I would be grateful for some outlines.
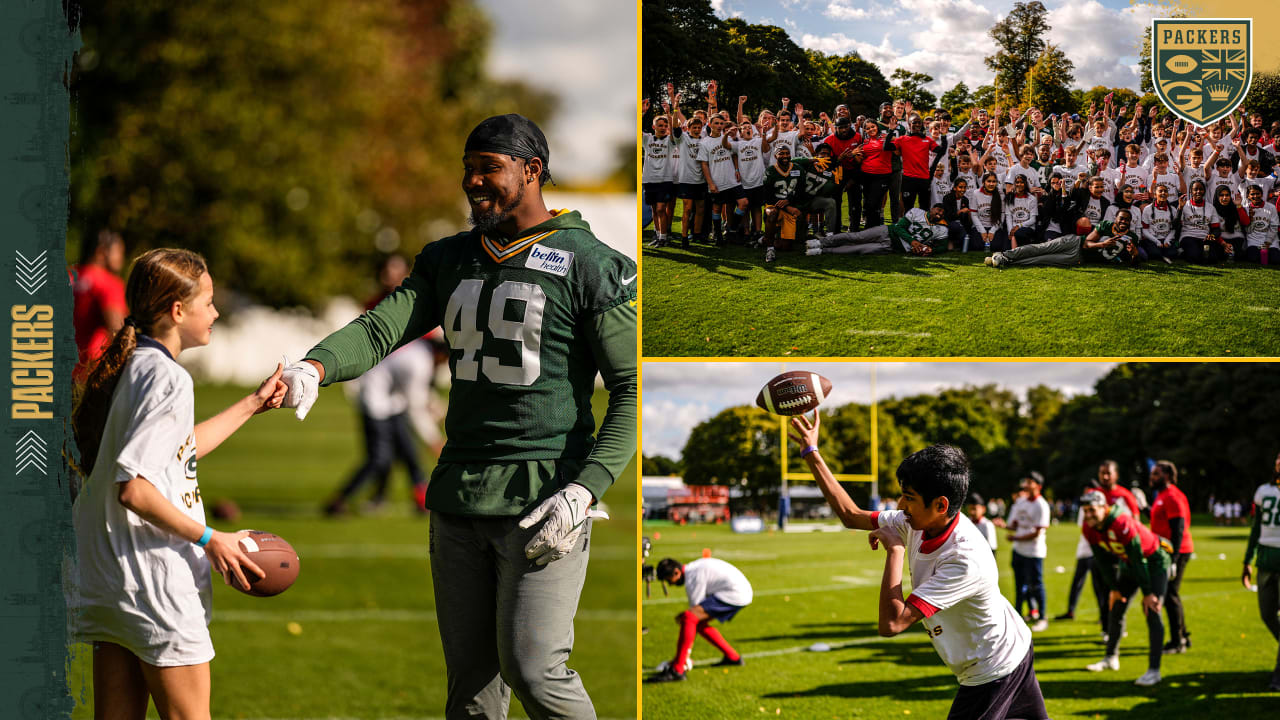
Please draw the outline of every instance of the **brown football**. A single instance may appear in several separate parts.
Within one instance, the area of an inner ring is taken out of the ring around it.
[[[250,581],[250,587],[246,589],[232,576],[231,585],[246,594],[258,597],[267,597],[277,595],[290,587],[295,581],[298,575],[300,562],[297,553],[286,540],[270,532],[251,530],[249,536],[240,539],[241,546],[252,561],[264,571],[265,577],[257,577],[245,569],[245,575]]]
[[[764,386],[756,398],[756,404],[770,413],[786,416],[800,415],[816,409],[830,393],[832,385],[829,380],[815,373],[807,371],[789,371],[775,377]]]

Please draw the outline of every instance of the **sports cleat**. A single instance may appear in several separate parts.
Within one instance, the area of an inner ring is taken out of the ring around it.
[[[773,262],[776,260],[776,251],[774,247],[770,247],[766,249],[765,260],[766,263]]]
[[[677,673],[669,667],[668,667],[644,680],[645,683],[662,683],[684,681],[688,678],[685,673]]]
[[[1187,642],[1169,641],[1171,642],[1165,644],[1162,652],[1166,655],[1185,653],[1188,648]]]
[[[713,664],[712,667],[729,666],[743,666],[745,663],[744,659],[740,656],[736,659],[729,659],[727,656],[718,662]]]
[[[1160,671],[1157,669],[1150,669],[1136,680],[1134,684],[1139,686],[1148,687],[1158,684],[1162,679]]]
[[[1075,618],[1074,613],[1069,611],[1069,612],[1064,613],[1057,616],[1054,619],[1058,621],[1067,620],[1074,620]]]
[[[821,241],[817,238],[813,238],[806,241],[806,247],[810,249],[822,247]]]
[[[1085,669],[1091,672],[1101,672],[1109,670],[1119,670],[1119,660],[1118,656],[1107,656],[1101,661],[1087,665]]]
[[[822,250],[819,246],[819,248],[810,248],[806,250],[806,256],[816,256],[822,254]]]
[[[1032,624],[1030,628],[1032,632],[1042,632],[1048,629],[1049,625],[1048,621],[1044,619],[1041,619],[1036,621]]]
[[[983,261],[986,266],[990,267],[994,267],[993,260],[991,256],[986,256]]]

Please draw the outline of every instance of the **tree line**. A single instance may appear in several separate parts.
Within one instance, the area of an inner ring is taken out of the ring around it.
[[[720,19],[714,14],[709,0],[643,0],[643,92],[646,97],[665,98],[665,83],[672,82],[692,106],[701,104],[707,81],[718,80],[722,107],[733,110],[738,96],[748,95],[747,112],[753,116],[765,109],[775,109],[781,97],[787,97],[817,111],[845,103],[854,115],[878,116],[879,104],[897,99],[908,100],[917,110],[944,109],[953,117],[964,118],[971,108],[1037,107],[1047,114],[1086,113],[1091,104],[1114,92],[1116,107],[1141,101],[1146,108],[1160,103],[1150,84],[1149,36],[1140,54],[1142,83],[1139,90],[1098,86],[1088,89],[1074,88],[1074,64],[1061,48],[1047,42],[1049,12],[1039,0],[1015,3],[1013,9],[990,29],[992,53],[983,60],[993,75],[991,83],[972,88],[962,81],[938,96],[925,87],[935,80],[930,75],[898,67],[887,78],[880,67],[854,52],[831,55],[798,47],[781,27],[751,24],[739,18]],[[1280,118],[1280,72],[1256,72],[1244,107],[1261,113],[1267,122]],[[1135,50],[1145,38],[1134,38]]]
[[[972,462],[972,489],[985,496],[1009,496],[1029,471],[1038,470],[1046,477],[1045,495],[1066,499],[1077,498],[1104,458],[1117,461],[1124,485],[1147,479],[1147,460],[1171,460],[1179,468],[1179,483],[1196,511],[1204,511],[1210,496],[1248,503],[1256,486],[1271,479],[1280,445],[1280,390],[1273,381],[1278,366],[1260,363],[1133,363],[1118,366],[1097,382],[1091,393],[1068,398],[1059,390],[1041,385],[1030,388],[1024,398],[993,383],[881,401],[878,406],[879,493],[887,498],[899,492],[894,468],[910,453],[932,443],[948,443],[963,449]],[[644,474],[681,474],[687,484],[739,485],[746,506],[768,510],[775,507],[780,477],[780,436],[777,418],[751,405],[730,407],[693,428],[680,458],[643,457]],[[870,406],[855,403],[823,409],[820,451],[835,473],[868,473],[870,466]],[[792,472],[807,471],[792,447]],[[990,364],[994,376],[1001,364]]]

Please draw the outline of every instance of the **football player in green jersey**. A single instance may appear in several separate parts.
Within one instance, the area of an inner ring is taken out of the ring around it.
[[[1280,557],[1280,453],[1275,459],[1273,481],[1258,487],[1254,496],[1254,519],[1244,559],[1242,582],[1246,588],[1252,588],[1253,575],[1251,566],[1256,552],[1258,571],[1258,583],[1256,587],[1260,614],[1267,629],[1276,639],[1280,640]],[[1268,690],[1280,692],[1280,652],[1278,652],[1274,669],[1269,681]]]
[[[324,339],[284,373],[288,403],[302,420],[316,398],[317,386],[356,378],[395,349],[442,324],[448,343],[452,384],[445,423],[447,440],[428,487],[426,505],[432,511],[429,543],[438,622],[448,677],[445,717],[505,717],[512,689],[531,717],[595,718],[594,709],[577,673],[566,665],[573,638],[573,620],[586,572],[593,505],[635,454],[636,377],[636,263],[597,240],[577,212],[547,210],[540,187],[549,179],[547,141],[534,123],[516,114],[487,118],[471,132],[464,149],[462,188],[470,204],[473,229],[427,245],[417,256],[411,275],[379,305]],[[597,372],[609,394],[608,409],[596,437],[591,402]]]

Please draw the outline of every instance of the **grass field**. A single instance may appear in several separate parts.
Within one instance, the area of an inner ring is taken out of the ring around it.
[[[655,540],[651,562],[669,555],[687,562],[700,556],[704,548],[741,568],[756,588],[754,602],[729,623],[717,626],[747,661],[744,667],[712,668],[720,653],[699,637],[694,646],[695,665],[685,682],[643,686],[642,714],[645,719],[782,717],[801,718],[945,718],[958,686],[918,623],[895,638],[880,638],[876,631],[877,603],[884,553],[868,549],[865,532],[736,535],[721,527],[646,525],[643,532]],[[1074,621],[1051,622],[1049,630],[1034,636],[1036,670],[1051,718],[1274,718],[1277,695],[1263,692],[1276,656],[1276,644],[1258,617],[1256,595],[1241,588],[1238,575],[1248,529],[1205,527],[1199,518],[1192,524],[1198,557],[1191,561],[1182,587],[1194,644],[1190,653],[1164,657],[1164,682],[1150,689],[1132,685],[1146,669],[1146,633],[1140,610],[1130,609],[1127,636],[1121,644],[1121,670],[1099,675],[1082,669],[1103,656],[1097,609],[1087,584]],[[646,672],[675,653],[676,628],[671,618],[687,604],[681,588],[664,598],[656,586],[644,605],[643,663]],[[1053,526],[1049,532],[1049,554],[1046,564],[1047,599],[1051,616],[1065,612],[1078,532],[1073,526]],[[1013,597],[1010,552],[1002,538],[998,558],[1005,597]],[[805,649],[817,641],[831,645],[831,652],[813,653]]]
[[[1244,264],[1221,266],[1149,263],[1133,268],[1086,265],[1074,268],[988,268],[981,253],[948,253],[935,258],[893,256],[804,256],[803,248],[779,253],[776,263],[765,264],[763,250],[695,244],[691,247],[643,248],[643,354],[648,357],[798,356],[999,357],[1271,356],[1280,354],[1280,336],[1271,329],[1280,306],[1280,271]]]
[[[446,680],[435,616],[427,543],[428,520],[411,514],[407,477],[400,468],[392,475],[393,507],[382,514],[325,520],[319,507],[362,458],[357,416],[338,388],[326,388],[305,423],[298,423],[289,410],[256,417],[219,449],[200,461],[200,482],[207,509],[217,498],[234,498],[245,513],[237,523],[212,522],[221,531],[250,527],[272,530],[291,541],[301,557],[301,572],[295,587],[274,598],[252,598],[225,587],[215,575],[212,638],[218,654],[212,664],[212,713],[214,718],[362,718],[436,718],[444,715]],[[575,624],[578,640],[569,665],[580,672],[601,718],[635,718],[635,633],[637,573],[635,468],[632,464],[606,497],[612,519],[596,523],[591,564]],[[76,645],[69,672],[73,695],[82,699],[72,717],[92,718],[88,648]],[[197,419],[207,417],[244,394],[243,388],[197,387]],[[596,394],[597,416],[603,413],[605,395]],[[512,698],[512,716],[525,716],[517,700]]]

